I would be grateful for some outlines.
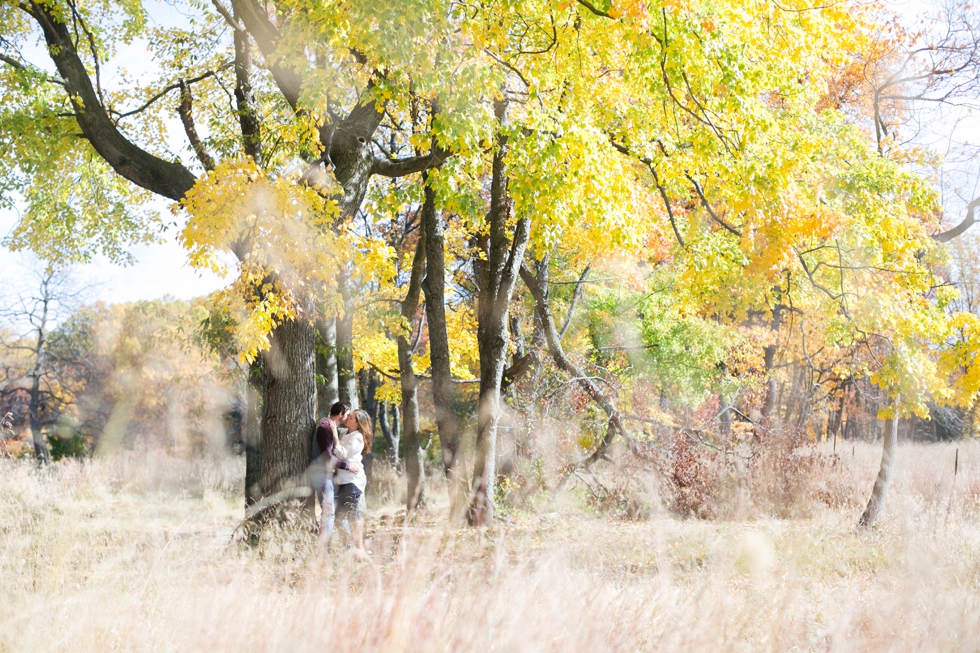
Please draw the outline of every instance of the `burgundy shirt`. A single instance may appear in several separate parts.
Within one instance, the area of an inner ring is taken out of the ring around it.
[[[336,427],[329,418],[321,421],[318,425],[315,435],[316,442],[321,453],[320,457],[326,456],[327,457],[324,461],[327,465],[327,469],[330,473],[337,469],[348,469],[348,465],[346,461],[340,459],[333,454],[334,442],[334,435]]]

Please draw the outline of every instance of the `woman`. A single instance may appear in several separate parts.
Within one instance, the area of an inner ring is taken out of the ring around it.
[[[336,492],[336,519],[340,524],[346,516],[350,519],[355,546],[359,549],[363,549],[363,519],[360,513],[359,503],[366,486],[366,477],[362,463],[362,456],[370,451],[373,439],[370,416],[364,410],[355,410],[349,414],[344,424],[349,431],[334,444],[334,455],[347,462],[350,469],[338,469],[334,481]]]

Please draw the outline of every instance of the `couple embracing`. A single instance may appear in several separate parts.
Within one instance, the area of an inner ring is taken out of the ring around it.
[[[335,523],[347,521],[349,525],[345,529],[352,537],[356,548],[363,551],[363,495],[367,484],[361,457],[370,451],[373,437],[370,416],[364,410],[353,410],[345,402],[337,402],[330,408],[330,415],[318,424],[312,445],[311,479],[321,507],[320,546],[325,550],[329,545]],[[346,433],[340,434],[340,428],[346,428]]]

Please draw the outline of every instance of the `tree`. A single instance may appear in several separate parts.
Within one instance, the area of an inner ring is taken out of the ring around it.
[[[381,77],[368,71],[366,82],[325,94],[327,105],[314,113],[300,91],[316,70],[291,58],[291,45],[281,48],[283,36],[277,24],[287,24],[293,8],[285,6],[275,22],[255,0],[236,1],[231,11],[221,6],[203,16],[203,39],[232,27],[231,57],[222,52],[205,61],[197,60],[202,37],[180,30],[149,30],[142,2],[79,6],[71,2],[4,4],[3,20],[18,37],[29,37],[31,26],[42,33],[58,75],[56,80],[9,56],[7,74],[26,92],[29,81],[44,80],[46,89],[56,87],[41,103],[22,94],[11,103],[21,120],[39,107],[55,125],[65,112],[83,134],[82,155],[100,157],[115,173],[138,187],[170,199],[183,201],[192,214],[197,206],[206,221],[210,216],[208,190],[230,191],[229,185],[205,187],[191,196],[197,180],[191,168],[159,154],[159,99],[178,89],[181,94],[178,111],[195,155],[213,182],[259,182],[267,170],[278,173],[285,159],[300,154],[309,160],[299,181],[300,195],[325,163],[344,191],[332,213],[323,203],[291,222],[314,221],[318,233],[332,233],[322,219],[335,215],[345,219],[357,212],[372,174],[396,176],[418,171],[430,162],[429,156],[394,162],[371,154],[368,146],[382,119],[384,101],[371,95]],[[192,220],[184,234],[195,262],[200,264],[214,246],[230,250],[238,257],[242,268],[239,289],[251,298],[252,337],[260,342],[244,348],[247,354],[268,345],[263,394],[262,468],[264,492],[272,492],[292,483],[305,469],[314,417],[313,329],[310,322],[314,299],[302,286],[287,287],[285,276],[272,271],[273,259],[285,251],[259,252],[253,225],[217,225],[211,221],[203,228]],[[145,94],[149,101],[133,110],[117,110],[117,102],[141,95],[138,89],[128,89],[120,97],[102,89],[99,68],[118,38],[124,43],[138,36],[149,37],[151,45],[165,56],[164,75],[176,78]],[[197,133],[192,95],[203,97],[210,124],[232,124],[215,100],[222,88],[217,77],[234,73],[235,105],[231,115],[239,117],[240,134],[216,133],[206,144]],[[250,47],[253,40],[267,61],[272,86],[255,79]],[[97,178],[83,202],[118,184],[103,166],[96,165]],[[285,142],[266,143],[263,137],[275,123],[286,124],[296,134]],[[37,136],[21,122],[11,134],[26,149],[39,147]],[[337,63],[338,74],[360,68],[365,62],[356,52]],[[52,158],[58,158],[73,138],[59,127],[48,137],[60,143]],[[27,180],[39,174],[21,159],[13,164]],[[243,154],[249,157],[244,170],[229,162]],[[23,223],[36,233],[36,221],[31,213]],[[150,137],[148,144],[139,144],[140,125]],[[288,220],[280,213],[274,217],[281,229]],[[292,201],[288,190],[280,187],[282,201]],[[343,102],[353,107],[344,114],[337,113]],[[221,154],[218,163],[209,152],[209,145]],[[96,242],[115,231],[99,230]],[[126,118],[143,124],[127,127]],[[31,206],[49,204],[42,197]],[[309,132],[319,120],[320,129]],[[226,212],[228,220],[240,217]],[[339,351],[350,345],[341,341]]]
[[[81,372],[82,360],[66,346],[66,333],[57,328],[82,301],[86,289],[74,287],[70,281],[72,269],[43,268],[38,265],[32,270],[36,288],[19,294],[0,310],[0,321],[8,331],[0,340],[3,364],[0,397],[23,397],[35,453],[39,463],[47,463],[50,456],[44,435],[76,401],[78,393],[84,386],[84,376]]]
[[[237,281],[213,301],[228,318],[235,350],[262,391],[262,495],[292,490],[304,469],[315,411],[314,388],[332,393],[334,354],[338,397],[354,399],[357,366],[397,378],[404,409],[411,506],[421,494],[421,474],[416,473],[418,421],[412,407],[427,353],[444,468],[450,481],[453,518],[485,524],[493,520],[498,432],[505,385],[540,376],[547,356],[604,414],[603,434],[586,459],[599,460],[615,432],[630,439],[621,410],[635,399],[614,377],[629,378],[627,349],[607,351],[568,329],[586,277],[564,279],[564,268],[618,276],[618,300],[597,285],[591,300],[638,305],[640,347],[654,348],[659,334],[698,342],[704,396],[734,396],[741,381],[766,389],[765,414],[770,423],[779,418],[781,373],[792,369],[791,397],[843,378],[869,378],[904,400],[902,410],[923,411],[929,395],[950,399],[961,355],[940,362],[937,342],[952,353],[943,277],[938,197],[915,150],[880,138],[882,128],[894,132],[884,113],[909,99],[892,94],[907,83],[879,76],[872,108],[848,104],[842,77],[857,69],[885,71],[879,8],[781,3],[524,2],[471,6],[439,1],[342,4],[241,0],[192,5],[198,29],[147,28],[142,2],[78,4],[59,2],[5,4],[1,19],[20,40],[39,29],[49,45],[57,79],[5,54],[11,141],[33,157],[8,158],[8,177],[21,185],[51,170],[27,165],[45,146],[59,158],[96,161],[85,197],[123,192],[119,179],[178,202],[189,218],[181,236],[193,265],[218,267],[222,250],[237,258]],[[102,89],[99,68],[114,43],[145,37],[161,62],[162,77],[149,88]],[[457,385],[473,371],[460,362],[471,339],[479,359],[480,390],[472,480],[467,482]],[[185,131],[187,163],[175,163],[160,128],[170,93]],[[552,284],[574,285],[563,327],[554,319]],[[25,134],[29,117],[79,128],[85,139],[70,138],[68,128]],[[810,415],[812,402],[792,399],[783,414]],[[85,247],[111,247],[125,236],[109,231]],[[38,97],[25,92],[32,79],[47,89]],[[408,215],[418,215],[417,235],[409,237]],[[515,289],[519,273],[530,295]],[[520,340],[530,330],[531,352]]]

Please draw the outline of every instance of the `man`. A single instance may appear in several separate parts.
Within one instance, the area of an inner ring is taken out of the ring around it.
[[[360,472],[360,466],[356,463],[348,463],[334,455],[334,447],[338,439],[337,427],[346,420],[352,408],[345,402],[336,402],[331,407],[329,417],[321,420],[316,430],[312,444],[311,480],[316,491],[321,508],[320,547],[327,548],[334,528],[335,516],[334,493],[334,475],[337,469],[344,469],[356,474]]]

